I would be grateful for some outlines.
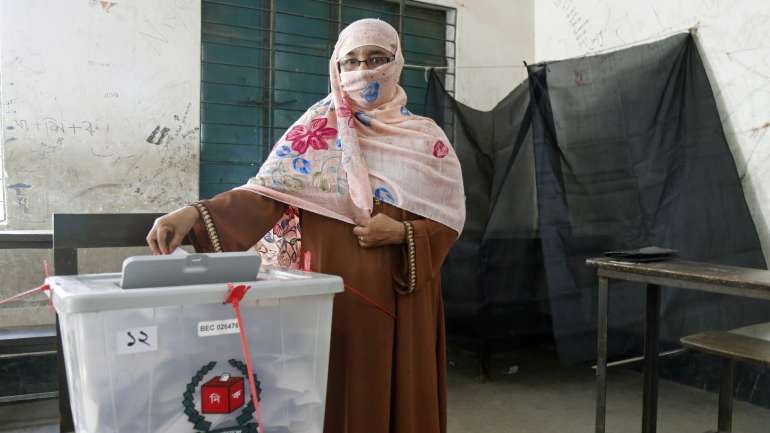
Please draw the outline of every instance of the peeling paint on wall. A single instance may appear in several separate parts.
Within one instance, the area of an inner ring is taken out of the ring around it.
[[[56,2],[45,0],[26,0],[22,2],[0,2],[0,118],[0,145],[7,163],[4,175],[9,212],[6,230],[49,229],[53,212],[119,213],[124,212],[167,212],[198,198],[200,50],[200,1],[155,1],[157,0]],[[8,280],[7,273],[0,273],[0,296],[21,290],[16,283],[40,277],[36,268],[25,272],[31,274]],[[49,323],[51,319],[36,310],[21,308],[33,315],[27,322]],[[13,325],[6,318],[24,316],[5,312],[0,315],[0,327]],[[85,23],[89,32],[72,31],[72,22]],[[10,265],[0,251],[0,270]],[[57,20],[49,20],[39,14],[40,9]],[[52,49],[51,40],[66,49]],[[40,30],[29,34],[30,25]],[[157,127],[153,140],[147,140]],[[144,36],[143,32],[161,39]]]

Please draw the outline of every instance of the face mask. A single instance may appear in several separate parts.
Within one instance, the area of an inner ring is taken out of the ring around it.
[[[394,96],[396,92],[397,76],[394,72],[395,63],[392,62],[375,69],[351,71],[346,71],[340,72],[340,84],[341,88],[354,103],[356,105],[362,108],[371,109],[390,101]]]

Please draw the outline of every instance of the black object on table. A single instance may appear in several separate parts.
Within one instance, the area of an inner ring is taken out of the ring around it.
[[[619,251],[613,251],[605,252],[604,255],[610,258],[623,261],[636,262],[651,262],[662,261],[672,259],[678,255],[678,251],[671,249],[653,246],[636,249]]]
[[[607,340],[609,284],[610,279],[638,282],[646,284],[646,303],[644,349],[644,375],[642,433],[655,433],[657,428],[658,376],[658,347],[661,286],[695,290],[759,299],[770,300],[770,271],[764,270],[677,260],[638,263],[618,260],[606,257],[588,258],[586,264],[597,269],[598,281],[597,342],[597,391],[595,432],[605,433],[606,407]]]

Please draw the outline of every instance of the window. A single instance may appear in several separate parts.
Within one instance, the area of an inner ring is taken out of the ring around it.
[[[7,222],[7,212],[4,172],[5,174],[4,163],[4,140],[0,140],[0,224],[3,224]],[[0,121],[0,127],[2,124]]]
[[[8,106],[4,99],[0,88],[0,170],[0,224],[5,224],[7,221],[7,209],[5,183],[5,170],[4,163],[5,159],[4,152],[4,147],[6,140],[6,133],[4,117],[8,114]]]
[[[358,19],[370,17],[387,21],[400,31],[407,66],[402,74],[401,83],[408,95],[408,107],[413,113],[423,114],[426,88],[425,66],[434,67],[442,74],[448,88],[454,89],[454,61],[455,11],[415,2],[397,2],[374,0],[202,0],[201,94],[201,144],[200,195],[205,198],[240,185],[254,175],[276,140],[308,107],[328,94],[328,60],[340,29]]]

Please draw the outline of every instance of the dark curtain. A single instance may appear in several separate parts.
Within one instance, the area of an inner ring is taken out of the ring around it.
[[[432,73],[427,99],[426,112],[445,128],[461,160],[466,191],[468,219],[463,234],[444,266],[443,277],[449,337],[496,350],[494,346],[514,348],[518,340],[532,334],[552,334],[559,356],[565,362],[589,361],[596,357],[596,277],[584,260],[607,251],[655,245],[679,250],[683,259],[758,268],[766,268],[758,237],[722,127],[708,78],[693,38],[683,33],[654,43],[605,54],[527,66],[529,77],[488,113],[474,110],[458,102],[445,92],[437,76]],[[704,330],[727,329],[770,320],[770,303],[742,298],[663,288],[661,337],[664,347],[676,346],[680,336]],[[638,284],[615,282],[611,284],[609,353],[612,358],[641,355],[645,292]]]
[[[462,166],[466,197],[467,220],[462,235],[449,255],[443,269],[443,288],[445,295],[448,334],[451,339],[478,351],[505,350],[530,338],[550,333],[541,243],[538,236],[534,152],[531,129],[532,115],[529,90],[526,84],[520,85],[489,112],[475,110],[458,102],[445,92],[436,74],[430,78],[426,107],[429,116],[439,123],[453,142]]]

